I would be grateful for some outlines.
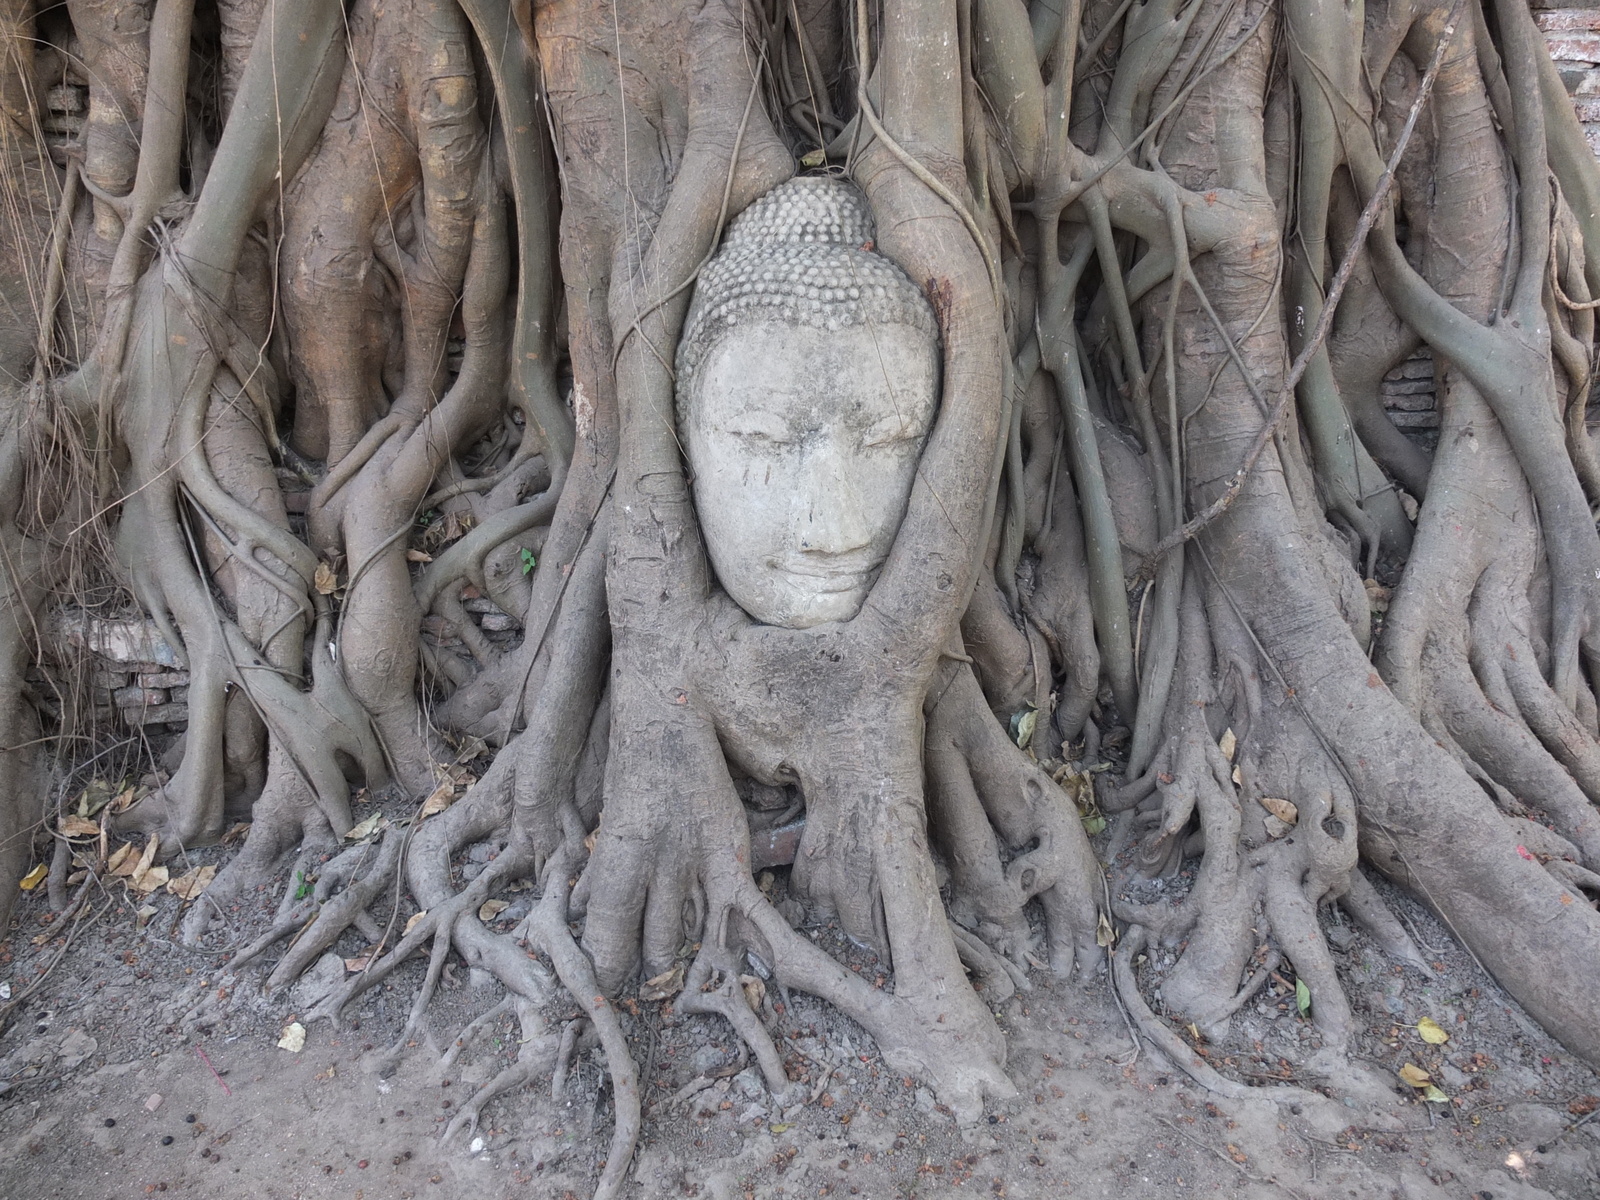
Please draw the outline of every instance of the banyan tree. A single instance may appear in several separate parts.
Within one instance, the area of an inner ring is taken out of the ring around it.
[[[1024,980],[1116,989],[1140,1029],[1204,1087],[1240,1092],[1186,1043],[1219,1038],[1272,970],[1290,970],[1313,997],[1306,1077],[1342,1071],[1359,1028],[1322,925],[1338,905],[1406,969],[1430,969],[1374,879],[1412,891],[1556,1039],[1600,1066],[1594,996],[1600,981],[1600,462],[1587,425],[1600,289],[1600,171],[1524,0],[455,0],[5,0],[1,501],[4,886],[54,853],[53,899],[71,904],[58,778],[99,734],[24,676],[69,613],[147,620],[189,672],[185,726],[152,749],[146,780],[93,819],[162,856],[211,846],[241,817],[250,829],[185,915],[182,935],[284,986],[343,937],[371,944],[369,958],[313,1014],[333,1019],[414,953],[429,956],[414,1022],[452,954],[500,981],[524,1021],[523,1059],[489,1094],[547,1073],[564,1044],[549,1014],[576,1001],[611,1071],[617,1117],[600,1193],[620,1189],[641,1116],[637,1071],[615,998],[638,987],[730,1022],[777,1093],[791,1086],[747,979],[812,994],[861,1023],[895,1071],[924,1080],[962,1120],[1012,1090],[993,1004]],[[1421,351],[1431,358],[1437,441],[1412,440],[1383,406],[1383,376]],[[483,902],[524,880],[539,898],[514,929],[485,923]],[[266,933],[243,944],[217,916],[238,903],[277,904]],[[807,934],[830,922],[879,962],[875,975]],[[503,849],[465,886],[451,858],[486,839]],[[1177,956],[1156,997],[1136,963],[1154,945]],[[391,819],[354,844],[346,837],[376,802]],[[1151,903],[1141,880],[1183,880]]]

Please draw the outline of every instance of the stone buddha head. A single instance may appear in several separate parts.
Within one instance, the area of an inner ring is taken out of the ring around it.
[[[936,410],[940,358],[934,312],[923,294],[894,262],[873,252],[874,228],[864,195],[844,179],[816,176],[791,179],[762,197],[731,223],[722,245],[699,278],[677,357],[678,422],[707,551],[721,587],[752,617],[767,624],[800,629],[850,619],[858,613],[888,554],[905,513],[919,457]]]

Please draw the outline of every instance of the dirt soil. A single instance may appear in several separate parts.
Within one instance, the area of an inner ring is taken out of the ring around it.
[[[1148,1045],[1137,1051],[1104,976],[1080,992],[1036,982],[999,1008],[1019,1097],[960,1129],[927,1090],[888,1071],[867,1034],[813,1000],[768,987],[762,1010],[808,1099],[780,1111],[719,1020],[674,1016],[666,1003],[623,1000],[646,1091],[647,1114],[629,1195],[737,1200],[806,1196],[1172,1197],[1178,1196],[1515,1200],[1600,1198],[1600,1079],[1535,1027],[1416,902],[1385,892],[1435,960],[1436,979],[1391,964],[1335,912],[1323,916],[1365,1033],[1356,1070],[1324,1078],[1290,1066],[1292,1046],[1313,1041],[1288,979],[1275,980],[1238,1018],[1231,1041],[1203,1049],[1224,1073],[1261,1085],[1259,1100],[1227,1101],[1198,1089]],[[498,983],[479,984],[458,961],[397,1068],[385,1076],[382,1051],[402,1030],[424,967],[419,957],[349,1009],[342,1028],[313,1024],[299,1053],[277,1047],[283,1030],[345,967],[331,954],[295,990],[265,996],[261,966],[226,973],[227,950],[263,927],[275,897],[228,915],[234,926],[205,948],[185,949],[175,940],[184,902],[164,890],[138,897],[119,879],[99,888],[67,931],[48,918],[42,887],[26,895],[0,952],[0,1197],[108,1200],[159,1194],[250,1200],[589,1196],[611,1134],[610,1091],[600,1050],[580,1053],[558,1102],[547,1074],[488,1104],[479,1127],[441,1142],[440,1132],[477,1087],[515,1060],[520,1029],[511,1013],[481,1029],[448,1068],[439,1059],[465,1025],[502,999]],[[1449,1100],[1431,1104],[1394,1074],[1406,1062],[1425,1070]],[[1321,1089],[1328,1099],[1294,1107],[1269,1098],[1278,1080]],[[811,933],[877,979],[873,961],[824,927]],[[527,908],[529,894],[512,892],[494,927],[509,932]],[[1416,1026],[1426,1016],[1450,1034],[1443,1046],[1426,1043]],[[481,845],[458,864],[469,877],[497,848]],[[352,932],[336,953],[353,957],[364,947]],[[1161,971],[1160,951],[1143,969]]]

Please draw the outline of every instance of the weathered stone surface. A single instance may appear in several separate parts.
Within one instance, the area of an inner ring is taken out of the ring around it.
[[[139,674],[137,681],[139,686],[147,688],[169,688],[185,686],[189,683],[190,677],[188,671],[167,671]]]
[[[186,704],[168,703],[153,706],[122,709],[118,710],[124,722],[137,725],[170,724],[187,721],[187,708]]]
[[[1547,9],[1535,13],[1536,25],[1546,33],[1589,31],[1600,30],[1600,2],[1595,7],[1590,8],[1576,7],[1564,7],[1560,9]]]
[[[129,687],[115,690],[111,697],[113,703],[120,708],[146,708],[164,704],[168,698],[164,689],[150,689],[135,687]]]
[[[58,635],[69,645],[85,649],[117,663],[136,664],[150,664],[151,670],[184,666],[175,650],[164,640],[151,621],[137,618],[109,619],[75,610],[70,610],[57,615]]]
[[[1588,30],[1556,32],[1546,35],[1552,57],[1559,63],[1600,63],[1600,33]]]
[[[853,618],[870,590],[903,518],[917,463],[937,403],[938,347],[933,311],[919,289],[891,261],[872,252],[873,230],[865,199],[851,183],[828,177],[801,177],[775,188],[734,221],[721,249],[700,277],[678,356],[679,421],[709,555],[721,586],[750,614],[764,623],[800,628]]]

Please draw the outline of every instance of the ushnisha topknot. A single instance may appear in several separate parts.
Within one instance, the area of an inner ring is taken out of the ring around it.
[[[726,332],[741,325],[769,322],[805,325],[832,331],[856,325],[904,325],[937,339],[936,320],[929,301],[897,264],[872,250],[876,232],[867,199],[853,183],[835,176],[800,176],[782,183],[754,202],[729,225],[720,248],[700,274],[677,355],[678,395],[687,396],[702,358]]]

